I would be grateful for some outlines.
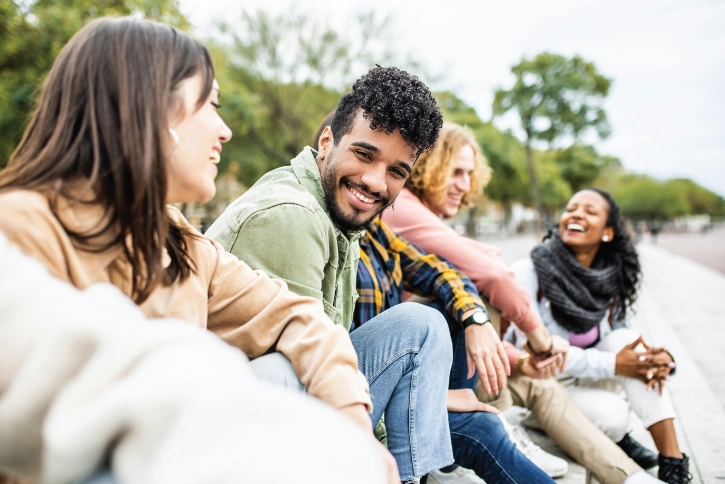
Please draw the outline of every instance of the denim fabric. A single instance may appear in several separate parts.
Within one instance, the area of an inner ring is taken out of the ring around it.
[[[453,413],[448,413],[453,451],[457,464],[475,471],[477,475],[484,479],[487,484],[554,484],[553,480],[518,450],[507,434],[499,417],[493,413],[485,412]]]
[[[474,412],[462,413],[448,412],[448,416],[453,450],[457,465],[474,470],[488,484],[522,484],[553,483],[554,481],[518,450],[507,434],[499,417],[492,413],[484,412]],[[475,389],[478,376],[477,371],[471,379],[467,379],[467,362],[465,342],[465,332],[456,321],[445,312],[441,304],[434,302],[427,306],[437,310],[446,317],[450,330],[453,352],[453,362],[450,374],[449,389]]]
[[[398,463],[401,480],[409,480],[453,463],[453,457],[446,409],[447,387],[452,355],[446,323],[439,313],[425,306],[413,303],[404,303],[385,311],[349,334],[358,355],[360,369],[369,382],[373,405],[372,422],[378,422],[384,411],[388,437],[388,447]]]

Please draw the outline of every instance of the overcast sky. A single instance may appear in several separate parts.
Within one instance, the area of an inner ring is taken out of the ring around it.
[[[442,81],[434,87],[450,89],[475,108],[484,120],[490,117],[493,92],[496,87],[510,87],[514,80],[509,68],[524,56],[532,57],[544,51],[570,56],[577,54],[595,63],[599,71],[615,81],[605,104],[613,130],[612,137],[597,145],[601,152],[620,157],[627,169],[661,178],[688,177],[725,196],[725,1],[717,0],[416,0],[336,0],[248,0],[243,2],[226,0],[181,0],[182,11],[187,14],[199,35],[206,35],[220,17],[230,22],[239,17],[242,8],[266,10],[279,13],[292,7],[325,18],[343,28],[346,22],[354,22],[355,14],[372,10],[391,17],[391,34],[396,44],[422,62],[430,72],[445,74]],[[495,123],[502,128],[516,128],[516,120],[511,116]]]

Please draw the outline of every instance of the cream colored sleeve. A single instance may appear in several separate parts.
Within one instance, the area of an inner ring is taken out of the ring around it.
[[[314,298],[300,296],[290,291],[284,281],[271,278],[261,271],[254,271],[245,263],[223,250],[218,243],[208,240],[214,247],[216,264],[210,287],[208,328],[233,345],[241,349],[252,359],[272,351],[278,351],[290,360],[298,377],[309,393],[338,408],[353,404],[364,404],[369,412],[372,406],[367,381],[358,368],[357,356],[348,334],[342,326],[336,325],[326,316],[322,303]]]

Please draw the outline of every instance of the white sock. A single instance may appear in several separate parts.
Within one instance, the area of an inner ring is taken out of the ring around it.
[[[663,482],[649,474],[643,470],[632,475],[628,476],[624,483],[625,484],[648,484],[661,483]]]

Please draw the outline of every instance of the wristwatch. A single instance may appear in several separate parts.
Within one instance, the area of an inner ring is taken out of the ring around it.
[[[491,322],[490,318],[489,318],[487,313],[483,311],[477,311],[470,316],[462,321],[461,323],[464,329],[468,327],[473,324],[482,325],[486,324]]]

